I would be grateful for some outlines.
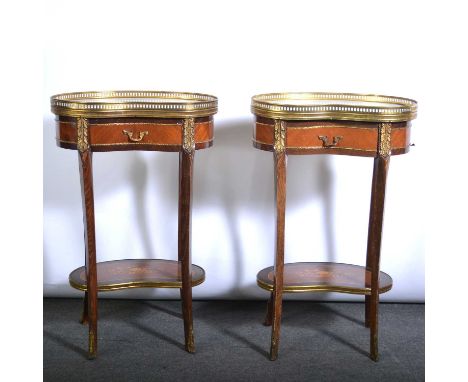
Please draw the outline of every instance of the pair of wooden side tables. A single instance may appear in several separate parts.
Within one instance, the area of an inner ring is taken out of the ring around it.
[[[253,146],[259,149],[273,152],[276,217],[275,254],[274,266],[261,270],[257,276],[257,285],[270,292],[265,323],[272,326],[270,357],[274,361],[278,355],[283,293],[294,292],[327,291],[365,295],[365,325],[370,328],[370,356],[375,362],[378,358],[378,312],[379,294],[391,290],[392,278],[380,270],[380,253],[386,180],[390,156],[405,153],[409,151],[411,122],[416,116],[418,103],[409,99],[386,96],[339,93],[274,93],[253,96],[251,106],[255,119],[253,134]],[[85,237],[85,265],[73,271],[68,278],[71,286],[85,292],[81,323],[89,323],[89,358],[95,358],[97,353],[97,292],[140,287],[180,288],[184,321],[185,347],[188,352],[194,352],[192,305],[192,287],[201,284],[205,278],[204,269],[191,263],[191,210],[194,150],[207,148],[213,145],[213,116],[217,111],[217,97],[203,94],[154,91],[111,91],[61,94],[51,97],[52,112],[56,115],[57,143],[60,147],[78,150],[82,193]],[[179,152],[178,257],[178,261],[155,259],[129,259],[96,263],[96,249],[92,165],[92,152],[113,150],[142,150]],[[284,264],[286,184],[286,155],[297,155],[336,154],[374,157],[366,265],[362,266],[336,263],[316,262]]]

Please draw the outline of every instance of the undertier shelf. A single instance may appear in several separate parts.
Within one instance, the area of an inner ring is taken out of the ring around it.
[[[298,262],[296,263],[289,263],[284,265],[283,282],[283,292],[306,292],[310,291],[323,292],[338,292],[356,294],[370,295],[371,273],[362,266],[338,263],[326,262]],[[274,267],[269,267],[260,271],[257,275],[257,284],[262,288],[269,291],[273,291]],[[388,291],[392,288],[392,278],[384,272],[380,272],[379,279],[379,293],[384,293]]]
[[[181,263],[177,261],[157,259],[124,259],[97,263],[97,279],[98,291],[108,291],[121,289],[150,287],[165,288],[181,288],[182,284]],[[83,291],[87,290],[86,270],[84,266],[74,270],[69,277],[70,286]],[[203,269],[196,265],[192,265],[192,287],[201,284],[205,278],[205,273]]]

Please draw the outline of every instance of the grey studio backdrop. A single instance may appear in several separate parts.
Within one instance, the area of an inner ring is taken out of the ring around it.
[[[194,299],[267,299],[268,293],[255,285],[258,270],[274,264],[274,202],[272,154],[252,148],[252,118],[249,98],[256,93],[283,91],[334,91],[385,94],[413,98],[419,102],[418,118],[413,122],[412,140],[416,145],[408,154],[392,157],[388,176],[382,248],[381,269],[392,275],[394,288],[382,296],[382,301],[424,302],[424,186],[421,179],[423,155],[429,148],[424,143],[424,132],[434,124],[427,115],[428,70],[423,57],[415,54],[410,43],[399,46],[399,57],[412,56],[411,60],[375,60],[388,54],[388,47],[380,41],[406,41],[407,28],[386,28],[384,20],[358,13],[352,21],[347,16],[353,5],[343,1],[341,13],[336,15],[337,30],[328,27],[327,18],[318,17],[311,23],[307,12],[291,7],[272,7],[267,18],[255,17],[262,12],[261,5],[249,4],[248,10],[238,6],[219,9],[206,26],[190,16],[198,10],[199,2],[186,2],[186,12],[178,12],[176,3],[165,2],[154,6],[153,12],[138,13],[138,18],[127,17],[127,8],[116,6],[110,9],[96,3],[97,13],[106,12],[106,19],[78,8],[77,15],[96,27],[79,29],[79,38],[87,41],[86,48],[79,55],[75,45],[66,43],[70,37],[60,34],[49,35],[44,49],[43,136],[43,171],[44,220],[43,277],[45,297],[78,297],[83,295],[68,285],[68,273],[84,264],[83,225],[77,151],[58,148],[55,144],[54,116],[50,112],[49,97],[54,94],[73,91],[138,89],[204,92],[219,97],[219,111],[215,118],[215,139],[213,148],[197,151],[195,157],[192,221],[192,261],[206,270],[206,281],[193,289]],[[131,258],[177,258],[177,201],[178,154],[174,153],[128,151],[93,154],[97,254],[97,261]],[[373,160],[369,158],[318,155],[314,156],[288,156],[285,261],[331,261],[365,265]],[[179,298],[178,290],[152,289],[100,293],[101,298]],[[286,294],[287,299],[363,300],[362,296],[328,293]],[[345,29],[349,40],[365,35],[367,47],[357,54],[353,46],[341,43]],[[187,44],[185,39],[195,31],[198,36],[210,36],[210,51],[202,50],[199,44]],[[398,7],[389,7],[385,21],[397,17],[401,25],[411,25],[411,16],[398,12]],[[114,36],[104,47],[96,36],[111,28]],[[56,30],[67,29],[66,18],[55,18]],[[261,44],[252,44],[252,37],[261,32],[266,37]],[[316,38],[310,50],[310,36],[319,36],[322,30],[327,30],[327,39]],[[313,12],[325,14],[328,6],[316,4]],[[121,31],[111,27],[120,19],[128,27]],[[138,40],[126,32],[138,29]],[[279,54],[277,46],[287,47],[285,54]],[[156,49],[148,49],[153,35]],[[152,14],[166,15],[153,22]],[[317,60],[314,52],[320,52],[325,59]],[[177,28],[172,25],[175,13],[178,21]],[[287,52],[294,52],[294,60],[288,59]],[[344,56],[355,57],[343,62]]]

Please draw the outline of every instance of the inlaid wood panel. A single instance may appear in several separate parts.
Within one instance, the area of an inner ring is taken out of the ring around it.
[[[292,292],[325,291],[369,295],[371,292],[371,273],[365,267],[354,265],[338,263],[322,262],[307,262],[303,263],[290,263],[284,265],[283,282],[283,292]],[[269,267],[260,271],[257,276],[257,284],[264,289],[271,291],[273,290],[274,274],[274,267]],[[379,293],[383,293],[391,289],[392,285],[392,280],[390,276],[384,272],[380,272],[379,283]]]
[[[155,287],[178,288],[182,288],[182,281],[181,262],[169,260],[157,259],[126,259],[97,263],[97,273],[98,277],[97,284],[98,291],[105,291],[121,289],[144,287]],[[85,266],[76,269],[70,274],[69,279],[70,285],[77,289],[87,291],[87,283]],[[192,265],[192,286],[200,285],[204,280],[205,274],[203,269],[196,265]]]
[[[368,156],[376,156],[378,143],[378,123],[370,122],[340,121],[282,121],[286,126],[286,148],[287,154],[338,154]],[[262,117],[256,117],[253,139],[254,147],[273,152],[274,138],[274,120]],[[402,154],[408,151],[410,143],[410,122],[392,123],[391,142],[392,155]]]
[[[88,120],[89,132],[88,137],[90,146],[93,151],[138,150],[179,151],[182,144],[182,133],[183,119],[139,118],[97,118]],[[76,149],[77,139],[77,128],[76,119],[71,117],[59,117],[56,122],[56,136],[58,146],[72,149]],[[213,121],[212,117],[195,118],[195,149],[201,149],[209,147],[213,144]]]

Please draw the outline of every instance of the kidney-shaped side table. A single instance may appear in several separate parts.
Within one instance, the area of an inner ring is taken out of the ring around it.
[[[88,358],[95,358],[97,350],[97,292],[142,287],[180,288],[184,321],[185,347],[188,352],[194,352],[192,308],[192,287],[204,282],[205,274],[201,267],[191,264],[190,232],[193,164],[195,150],[211,147],[213,140],[213,116],[217,111],[217,98],[206,94],[153,91],[109,91],[60,94],[51,97],[51,108],[56,117],[56,133],[57,145],[63,148],[78,150],[82,193],[85,236],[85,266],[74,270],[69,277],[70,286],[85,291],[82,323],[89,322],[89,339]],[[92,170],[92,152],[97,151],[113,151],[118,150],[179,151],[178,256],[178,261],[155,259],[128,259],[96,263],[95,227]]]
[[[282,294],[288,292],[329,291],[365,295],[365,325],[370,328],[370,358],[376,361],[378,357],[378,310],[379,294],[391,290],[392,280],[388,274],[380,271],[380,253],[386,179],[390,156],[408,152],[410,144],[410,121],[416,117],[417,103],[413,100],[387,96],[329,93],[278,93],[257,95],[252,98],[252,111],[255,117],[253,144],[255,148],[274,152],[276,217],[275,266],[262,269],[257,276],[257,285],[271,292],[265,324],[272,325],[270,359],[277,359],[282,308]],[[366,266],[320,262],[313,262],[284,264],[286,181],[286,159],[288,154],[294,155],[327,154],[337,154],[374,157],[372,188],[369,223]]]

